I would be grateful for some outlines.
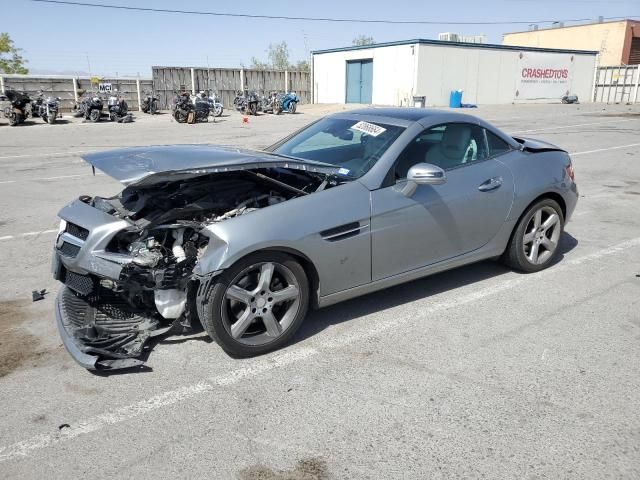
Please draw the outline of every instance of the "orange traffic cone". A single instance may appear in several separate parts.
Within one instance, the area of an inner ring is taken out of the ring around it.
[[[245,124],[245,123],[248,124],[249,122],[249,117],[247,116],[243,116],[242,119],[242,123]]]

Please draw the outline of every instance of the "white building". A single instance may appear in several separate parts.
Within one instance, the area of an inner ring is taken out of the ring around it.
[[[316,51],[312,52],[312,86],[314,103],[358,103],[401,106],[414,105],[414,97],[424,97],[427,106],[447,106],[451,90],[463,90],[463,103],[482,104],[505,104],[517,102],[541,102],[558,101],[565,94],[576,94],[583,103],[591,100],[597,52],[482,44],[418,39]]]

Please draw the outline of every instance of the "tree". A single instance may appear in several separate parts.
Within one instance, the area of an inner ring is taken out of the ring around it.
[[[16,47],[13,42],[8,33],[0,33],[0,72],[10,74],[28,74],[28,69],[23,65],[27,62],[19,53],[23,50]]]
[[[255,57],[251,58],[251,68],[261,70],[273,69],[276,70],[290,70],[309,71],[309,63],[305,60],[301,60],[296,63],[290,63],[288,46],[285,40],[275,44],[270,44],[267,50],[266,49],[268,61],[264,62]]]
[[[355,46],[361,46],[375,44],[375,42],[374,38],[370,36],[360,35],[358,36],[352,40],[352,44]]]

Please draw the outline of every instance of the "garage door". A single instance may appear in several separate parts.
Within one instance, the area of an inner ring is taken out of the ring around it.
[[[358,103],[371,104],[372,98],[372,83],[373,63],[373,59],[364,59],[366,60],[347,61],[347,67],[346,90],[346,103]]]

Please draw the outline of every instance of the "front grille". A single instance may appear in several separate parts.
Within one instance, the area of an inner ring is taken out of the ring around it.
[[[68,242],[63,242],[61,247],[58,250],[61,254],[67,257],[74,258],[77,256],[80,250],[80,247],[76,245],[72,244]]]
[[[73,223],[67,222],[66,229],[65,227],[65,232],[72,236],[80,239],[84,241],[88,238],[89,230]]]
[[[94,288],[94,281],[92,277],[86,275],[82,275],[66,270],[64,277],[64,283],[70,288],[80,294],[86,296],[93,292]]]

